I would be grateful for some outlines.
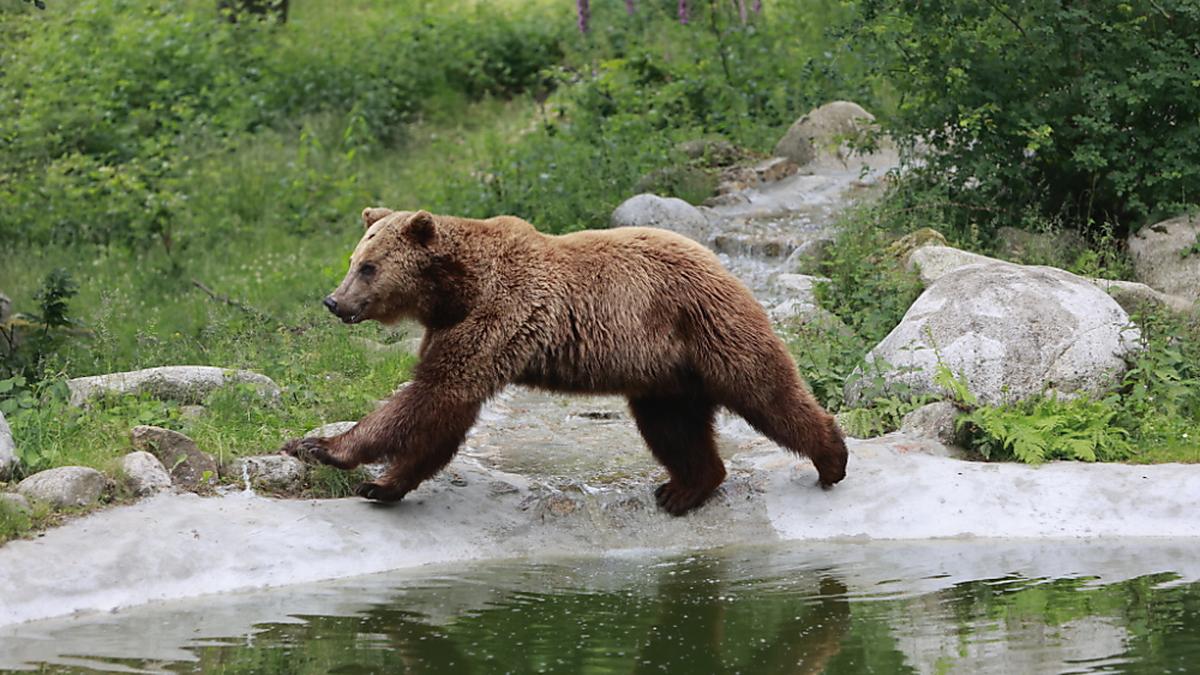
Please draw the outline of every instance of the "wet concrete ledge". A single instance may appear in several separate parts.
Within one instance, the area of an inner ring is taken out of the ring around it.
[[[487,559],[673,550],[783,541],[807,541],[865,545],[888,540],[1061,539],[1176,538],[1190,546],[1200,540],[1200,466],[1052,463],[1040,467],[975,463],[929,455],[933,441],[896,435],[852,443],[848,479],[831,491],[818,489],[812,467],[760,440],[728,459],[730,478],[712,502],[685,518],[672,518],[653,507],[651,476],[635,476],[600,485],[557,483],[502,471],[464,453],[445,474],[392,507],[357,500],[275,500],[244,493],[215,498],[168,494],[85,517],[33,540],[11,542],[0,549],[0,625],[187,597],[340,578],[425,565]]]

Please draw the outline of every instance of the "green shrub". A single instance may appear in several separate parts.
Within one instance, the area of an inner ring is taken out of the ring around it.
[[[1031,212],[1060,218],[1083,230],[1110,221],[1126,228],[1200,201],[1200,62],[1195,53],[1195,36],[1200,33],[1200,6],[1192,0],[1072,3],[1045,0],[993,3],[952,0],[940,2],[891,2],[865,0],[851,39],[901,101],[886,123],[905,143],[927,146],[923,167],[913,174],[927,183],[943,185],[950,202],[963,205],[952,213],[963,230],[972,222],[989,231],[1000,225],[1016,225]]]

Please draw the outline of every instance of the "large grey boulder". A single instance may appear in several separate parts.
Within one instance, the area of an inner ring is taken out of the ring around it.
[[[692,205],[678,198],[662,197],[653,194],[645,193],[630,198],[617,207],[611,217],[610,227],[652,227],[669,230],[681,234],[701,243],[706,243],[712,233],[712,227],[704,213]]]
[[[909,252],[906,262],[908,269],[917,271],[922,282],[928,286],[950,272],[969,265],[982,264],[1015,264],[947,246],[924,246]],[[1102,279],[1088,279],[1090,283],[1107,292],[1128,314],[1160,306],[1177,312],[1187,312],[1192,310],[1194,303],[1186,298],[1165,294],[1139,282]]]
[[[17,466],[19,462],[16,453],[15,442],[10,428],[2,412],[0,412],[0,479],[4,479],[8,477]]]
[[[997,259],[947,246],[930,246],[926,245],[912,250],[908,255],[906,262],[906,269],[917,271],[922,283],[927,287],[948,273],[968,265],[989,263],[1006,264],[1012,264]]]
[[[127,454],[122,461],[122,468],[130,488],[139,496],[147,496],[169,488],[172,484],[171,477],[162,463],[157,457],[147,451],[137,451]]]
[[[199,450],[195,442],[185,435],[175,431],[155,426],[141,425],[131,429],[131,441],[135,449],[149,452],[159,459],[170,474],[173,484],[191,490],[200,489],[215,484],[218,474],[218,466],[212,456]]]
[[[276,491],[294,492],[302,488],[307,474],[307,467],[301,460],[290,456],[276,454],[240,458],[234,461],[230,469],[230,475],[235,478],[239,477],[255,488]]]
[[[1152,287],[1167,294],[1181,296],[1193,302],[1200,298],[1200,241],[1200,216],[1182,216],[1142,228],[1127,239],[1137,278]]]
[[[824,156],[831,156],[844,160],[847,152],[843,142],[846,138],[853,138],[874,127],[874,116],[857,104],[846,101],[834,101],[823,105],[811,111],[793,123],[774,148],[774,155],[787,158],[801,166],[809,164]]]
[[[1126,369],[1124,357],[1138,347],[1139,332],[1131,325],[1129,316],[1113,299],[1089,281],[1055,268],[988,263],[963,266],[935,280],[910,308],[896,328],[868,354],[867,361],[880,367],[885,389],[898,392],[906,387],[914,394],[941,393],[934,380],[940,361],[955,374],[966,378],[969,388],[985,404],[1000,404],[1041,394],[1102,393],[1113,389]],[[869,377],[849,383],[844,394],[851,405],[863,398]]]
[[[147,394],[157,399],[192,404],[200,403],[215,390],[232,384],[247,384],[266,399],[274,401],[280,397],[280,388],[268,377],[245,370],[232,370],[208,366],[167,366],[133,371],[69,379],[70,403],[77,406],[84,405],[88,400],[107,394]]]
[[[66,466],[40,472],[25,479],[17,487],[18,492],[30,500],[45,502],[57,508],[87,506],[98,501],[107,485],[107,479],[100,472],[90,468],[77,466]]]

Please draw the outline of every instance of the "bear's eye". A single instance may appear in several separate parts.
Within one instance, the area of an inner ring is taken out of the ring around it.
[[[364,263],[359,266],[358,273],[362,276],[368,278],[373,277],[376,272],[376,266],[371,263]]]

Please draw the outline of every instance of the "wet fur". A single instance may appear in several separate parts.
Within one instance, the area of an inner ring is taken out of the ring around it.
[[[425,325],[426,335],[411,383],[347,433],[327,439],[301,439],[289,442],[283,451],[346,469],[387,458],[391,465],[379,481],[359,486],[361,496],[384,501],[398,500],[447,464],[460,446],[485,402],[510,383],[566,392],[617,394],[627,398],[638,428],[656,459],[667,469],[670,480],[655,492],[659,505],[678,516],[702,504],[724,480],[725,470],[714,441],[713,418],[720,406],[735,412],[773,441],[814,461],[821,485],[830,486],[844,478],[847,450],[832,417],[808,394],[782,341],[775,335],[763,309],[741,282],[726,271],[710,250],[664,229],[628,228],[550,236],[511,216],[477,220],[369,208],[363,215],[368,229],[351,259],[351,272],[335,294],[349,311],[386,323],[410,316]],[[379,268],[370,283],[354,280],[355,266],[371,260]]]

